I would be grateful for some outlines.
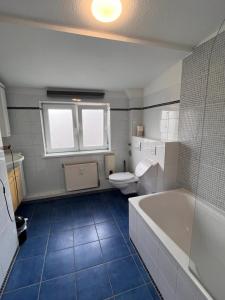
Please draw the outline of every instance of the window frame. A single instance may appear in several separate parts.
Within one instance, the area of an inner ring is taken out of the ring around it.
[[[108,121],[107,123],[108,115],[108,107],[105,105],[101,103],[87,104],[78,103],[77,106],[77,110],[78,118],[77,116],[78,124],[79,146],[80,150],[81,151],[85,151],[104,150],[108,150],[109,141],[108,140]],[[83,141],[82,116],[82,111],[83,109],[87,109],[91,110],[102,109],[104,112],[104,126],[103,130],[104,130],[103,134],[104,142],[102,146],[85,146],[83,145]]]
[[[41,117],[42,131],[44,146],[45,156],[52,156],[72,154],[76,154],[94,153],[98,153],[101,151],[111,151],[111,137],[110,114],[110,103],[90,102],[70,102],[48,101],[40,101],[40,111]],[[73,126],[74,148],[60,148],[56,149],[51,147],[49,122],[48,113],[48,108],[57,109],[66,109],[70,108],[72,111],[73,122]],[[99,108],[104,109],[104,145],[101,147],[83,147],[82,126],[82,121],[80,121],[81,116],[82,112],[82,108],[94,109]]]

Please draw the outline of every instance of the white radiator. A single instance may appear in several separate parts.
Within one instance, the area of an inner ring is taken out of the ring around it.
[[[98,166],[97,162],[86,162],[82,163],[64,164],[65,180],[66,186],[66,190],[69,191],[73,191],[85,189],[95,188],[99,186]]]

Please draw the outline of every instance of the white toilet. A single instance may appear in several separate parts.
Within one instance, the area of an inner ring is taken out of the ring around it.
[[[140,162],[137,165],[135,169],[135,174],[133,174],[129,172],[123,172],[111,174],[109,177],[109,182],[115,187],[119,189],[122,193],[126,195],[129,194],[137,193],[139,178],[140,178],[152,167],[156,166],[158,162],[155,162],[149,159],[145,159]]]

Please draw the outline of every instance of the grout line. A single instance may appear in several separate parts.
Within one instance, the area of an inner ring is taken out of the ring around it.
[[[10,265],[7,272],[2,285],[0,291],[0,299],[2,298],[4,291],[6,287],[11,273],[15,264],[17,256],[18,256],[19,250],[19,244],[18,246],[15,253],[11,263],[10,264]]]
[[[140,271],[138,266],[133,256],[129,247],[128,248],[128,249],[131,254],[131,256],[139,272],[139,276],[140,274],[143,281],[144,282],[145,282],[144,278],[141,272]],[[122,233],[122,231],[121,231],[119,226],[116,220],[115,222],[117,226],[118,226],[119,230],[123,237],[125,243],[127,244],[125,238]]]
[[[14,289],[7,291],[4,293],[5,295],[8,294],[22,290],[28,288],[35,286],[41,285],[40,284],[40,282],[36,282],[38,283],[35,283],[25,286]]]
[[[151,273],[149,272],[142,259],[140,255],[139,254],[138,249],[137,251],[136,247],[131,239],[130,240],[131,242],[135,248],[135,249],[137,253],[136,254],[139,258],[141,261],[141,262],[143,265],[149,276],[150,276],[151,282],[153,285],[158,295],[161,300],[164,300],[159,289],[154,280],[152,277]]]
[[[112,295],[114,295],[114,293],[112,285],[110,278],[110,275],[108,270],[107,263],[105,263],[105,267],[107,275],[111,290]],[[102,257],[104,262],[104,259],[102,247],[99,236],[96,225],[95,223],[95,229],[97,233],[98,239],[99,237],[99,241]]]
[[[75,271],[75,233],[73,230],[73,257],[74,271]],[[78,299],[77,290],[76,278],[77,276],[75,275],[76,273],[76,272],[74,273],[75,276],[74,281],[75,279],[74,288],[75,299]]]
[[[104,300],[111,299],[120,295],[125,294],[128,292],[132,291],[145,286],[147,287],[149,285],[146,283],[139,285],[138,286],[128,290],[123,291],[119,293],[115,294],[113,294],[113,292],[111,297],[104,298]],[[13,292],[19,291],[27,288],[35,286],[40,285],[40,283],[36,283],[26,286],[11,290],[6,292],[5,294],[9,294]],[[76,273],[69,273],[65,275],[63,275],[59,277],[54,278],[46,280],[47,281],[42,281],[42,283],[53,281],[57,279],[64,278],[74,275],[76,276],[77,271]],[[97,266],[94,266],[90,268],[87,269],[91,269]],[[86,270],[82,270],[78,272],[81,272]],[[96,265],[98,266],[100,265]],[[77,297],[76,298],[77,300]]]
[[[4,286],[1,290],[0,293],[0,300],[3,296],[3,294],[7,285],[8,281],[14,266],[16,262],[20,260],[20,259],[17,260],[18,255],[20,250],[20,246],[19,244],[16,250],[15,254],[11,263],[5,279]],[[31,217],[30,219],[32,220],[34,213],[36,209],[34,205],[33,211],[32,209]],[[6,293],[10,292],[10,291],[6,291]],[[27,236],[28,234],[28,229],[27,231]],[[35,285],[37,284],[39,283],[35,283]],[[29,222],[29,217],[28,220]],[[12,291],[14,290],[10,290]]]
[[[37,300],[41,299],[40,298],[40,294],[42,281],[44,272],[45,265],[47,253],[48,245],[50,237],[50,228],[49,230],[48,237],[45,250],[43,262],[42,271],[40,280],[39,285],[40,283],[39,287],[38,296]]]
[[[116,259],[111,260],[106,262],[103,259],[103,263],[70,273],[45,280],[43,280],[44,269],[45,265],[49,240],[51,232],[51,228],[49,229],[47,242],[44,255],[36,255],[39,256],[43,256],[44,258],[40,282],[35,283],[31,285],[8,291],[7,293],[33,286],[39,285],[38,300],[39,300],[40,296],[41,285],[42,283],[54,280],[58,278],[63,278],[73,274],[75,275],[75,289],[76,299],[77,299],[76,276],[77,273],[91,269],[97,266],[105,266],[112,293],[112,297],[105,298],[107,299],[115,299],[116,296],[123,294],[136,289],[140,287],[149,285],[145,281],[143,275],[142,275],[138,266],[134,259],[134,255],[138,255],[145,269],[146,268],[136,249],[136,248],[131,239],[128,241],[125,238],[122,232],[118,223],[117,219],[112,211],[114,207],[117,208],[117,205],[116,207],[112,205],[107,206],[107,210],[108,208],[112,218],[104,220],[103,222],[97,223],[95,222],[93,205],[91,206],[90,213],[95,224],[87,225],[81,227],[70,229],[74,234],[74,230],[80,228],[90,226],[94,226],[98,237],[98,241],[100,245],[102,258],[103,258],[103,253],[101,244],[101,240],[105,240],[114,237],[114,236],[101,239],[100,240],[96,225],[103,223],[106,223],[113,220],[113,221],[119,230],[121,239],[121,235],[128,249],[130,254],[127,256]],[[122,260],[127,258],[131,257],[134,261],[143,280],[144,284],[138,286],[132,289],[124,291],[118,294],[114,295],[109,273],[107,267],[108,263]],[[73,233],[73,244],[74,262],[75,266],[75,238]],[[132,253],[129,246],[127,242],[131,242],[135,249],[135,253]],[[150,273],[146,270],[149,274],[152,282],[158,294],[158,289],[153,280]],[[57,250],[51,252],[55,252],[66,249],[73,247],[68,247],[63,249]],[[106,201],[108,203],[113,204],[117,202],[112,201],[110,202]],[[35,211],[37,209],[35,208],[32,215],[32,217]],[[85,243],[86,244],[93,243],[91,242]],[[28,259],[30,258],[32,257],[28,257]]]
[[[119,297],[117,296],[123,295],[131,291],[135,290],[139,288],[144,287],[146,286],[147,288],[147,284],[145,282],[144,284],[138,285],[138,286],[131,289],[126,290],[121,292],[114,295],[114,297]],[[103,300],[110,299],[110,297],[105,299]]]
[[[131,252],[130,246],[129,248],[126,242],[126,240],[123,234],[117,221],[114,215],[112,215],[115,223],[118,228],[119,231],[122,236],[123,239],[125,244],[128,249],[128,250],[130,253],[132,258],[135,263],[136,267],[137,266],[139,273],[141,276],[143,280],[143,282],[145,282],[143,277],[135,261]]]
[[[131,239],[129,237],[129,241],[131,241],[133,246],[135,247],[136,254],[135,252],[135,254],[138,255],[138,256],[141,260],[142,264],[144,265],[144,269],[146,270],[150,277],[151,281],[152,284],[153,282],[153,286],[154,286],[157,293],[160,298],[161,299],[163,300],[163,298],[159,290],[152,277],[150,273],[145,266],[145,265],[142,260],[136,248]],[[134,254],[134,253],[131,253],[131,251],[129,247],[128,248],[128,249],[130,252],[134,262],[138,269],[139,273],[140,273],[143,280],[145,282],[143,275],[142,275],[138,266],[133,256]],[[119,229],[123,237],[126,244],[127,244],[125,239],[115,218],[114,217],[115,222]],[[128,220],[129,222],[129,219]]]
[[[90,270],[98,266],[102,266],[106,265],[111,262],[114,262],[122,260],[126,258],[131,257],[131,255],[129,255],[127,256],[113,260],[99,264],[86,268],[76,271],[68,273],[63,275],[57,276],[53,278],[45,279],[47,280],[42,280],[38,282],[25,286],[10,290],[5,293],[8,293],[13,292],[19,290],[29,287],[41,284],[42,283],[43,283],[55,280],[61,278],[68,277],[66,276],[75,275],[75,277],[77,273]]]
[[[90,270],[98,266],[103,266],[109,263],[110,262],[118,261],[123,259],[126,258],[130,257],[130,255],[119,259],[118,259],[107,262],[106,262],[99,264],[86,268],[73,272],[58,276],[53,278],[47,279],[42,281],[44,284],[44,282],[48,282],[59,278],[63,278],[67,276],[72,275],[74,274],[76,277],[76,274],[81,272]]]
[[[44,258],[44,254],[45,256],[44,252],[43,254],[34,255],[23,258],[18,258],[16,261],[16,262],[19,261],[17,262],[27,260],[32,258],[39,257],[39,256]]]

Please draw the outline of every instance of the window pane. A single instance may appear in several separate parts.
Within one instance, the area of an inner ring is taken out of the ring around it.
[[[73,122],[73,117],[72,110],[70,109],[48,109],[49,125],[50,140],[51,148],[54,149],[61,149],[74,148],[74,143]]]
[[[83,146],[86,147],[103,146],[104,144],[104,110],[102,109],[82,109],[82,119],[83,139]]]

